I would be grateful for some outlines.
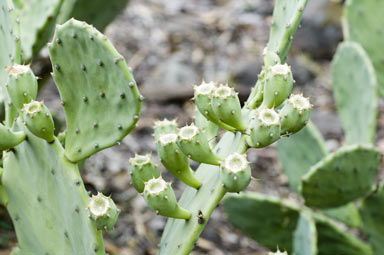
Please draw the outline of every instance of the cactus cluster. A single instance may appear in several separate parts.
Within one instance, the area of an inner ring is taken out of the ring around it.
[[[99,194],[90,198],[85,188],[78,169],[78,162],[103,149],[114,145],[125,137],[132,129],[138,120],[142,99],[130,70],[124,60],[105,36],[88,24],[73,19],[57,26],[54,37],[48,47],[52,64],[54,80],[58,88],[66,116],[67,130],[59,141],[49,109],[41,102],[36,101],[38,87],[36,78],[28,65],[22,65],[21,54],[30,57],[36,47],[35,36],[49,39],[48,27],[54,27],[59,8],[63,1],[44,1],[44,9],[34,1],[17,1],[17,6],[9,8],[6,0],[0,0],[0,18],[1,22],[0,37],[2,44],[0,56],[0,78],[1,92],[5,105],[5,123],[0,125],[0,148],[2,152],[2,161],[0,173],[0,202],[8,211],[14,225],[18,241],[18,254],[105,254],[102,231],[112,229],[116,222],[119,212],[111,198]],[[35,26],[27,32],[24,31],[27,26]],[[20,26],[20,37],[16,37]],[[20,41],[24,51],[20,52]],[[15,20],[15,13],[21,16]]]
[[[246,234],[268,248],[280,247],[295,255],[311,255],[348,254],[381,255],[383,250],[384,232],[382,223],[384,218],[384,208],[383,183],[377,180],[381,158],[379,150],[373,146],[375,133],[378,104],[377,91],[382,92],[380,77],[384,74],[378,62],[382,55],[378,53],[378,47],[380,24],[375,22],[377,17],[373,14],[384,11],[382,2],[374,0],[368,1],[348,0],[344,12],[346,41],[339,44],[331,65],[333,95],[344,132],[346,145],[331,153],[327,151],[324,139],[312,122],[301,131],[289,138],[283,138],[278,143],[277,149],[283,172],[288,178],[288,183],[292,190],[302,196],[304,204],[295,203],[282,199],[254,193],[250,193],[238,196],[232,195],[225,199],[224,204],[229,220]],[[352,228],[361,236],[366,236],[362,240],[349,232],[345,231],[346,227]]]

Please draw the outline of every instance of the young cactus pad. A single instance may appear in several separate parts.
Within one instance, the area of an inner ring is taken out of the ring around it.
[[[87,216],[86,208],[89,202],[89,198],[81,179],[77,165],[70,162],[64,157],[64,150],[57,140],[50,144],[32,134],[19,120],[13,129],[23,131],[27,134],[28,139],[10,151],[3,154],[4,171],[1,180],[9,199],[7,209],[12,219],[15,229],[21,254],[55,254],[59,251],[64,254],[105,255],[101,233],[92,225]],[[40,160],[35,159],[37,154]]]
[[[347,0],[345,5],[344,14],[345,21],[343,28],[344,35],[348,41],[353,41],[359,43],[367,53],[372,62],[376,72],[378,84],[378,88],[381,96],[384,96],[384,64],[383,66],[384,56],[382,53],[384,19],[381,17],[384,12],[384,1],[376,0]]]
[[[251,180],[251,170],[248,162],[245,155],[237,153],[232,153],[227,156],[221,165],[221,172],[220,176],[225,189],[229,192],[239,192],[245,189],[249,184]]]
[[[112,230],[116,223],[120,210],[116,206],[112,199],[103,195],[102,193],[98,193],[96,196],[92,196],[89,203],[88,208],[89,217],[98,230]]]
[[[312,167],[308,173],[303,176],[301,191],[307,205],[316,208],[328,208],[337,207],[345,204],[365,195],[371,191],[376,177],[380,161],[380,153],[374,147],[361,145],[346,146],[336,152],[329,155]]]
[[[180,207],[177,202],[175,195],[170,183],[165,182],[161,177],[157,178],[153,178],[146,182],[144,192],[144,197],[148,205],[158,214],[164,216],[180,219],[184,219],[188,220],[191,216],[191,212],[188,211]]]
[[[339,45],[332,61],[332,84],[333,94],[337,108],[338,113],[345,133],[347,144],[368,143],[372,143],[375,135],[377,113],[378,109],[376,78],[375,72],[371,62],[364,50],[359,44],[352,42],[344,42]]]
[[[157,179],[160,175],[156,165],[152,162],[151,158],[151,154],[146,154],[148,155],[135,155],[135,157],[134,158],[130,158],[129,162],[130,164],[131,178],[133,185],[137,191],[137,192],[142,193],[144,190],[145,185],[144,183],[155,177]]]
[[[77,162],[103,149],[114,145],[122,140],[131,130],[135,125],[138,119],[142,100],[131,72],[124,60],[118,53],[108,39],[94,28],[85,23],[72,19],[64,24],[58,26],[49,49],[54,75],[54,79],[58,88],[65,112],[67,125],[67,131],[65,143],[65,150],[67,158],[73,162]]]

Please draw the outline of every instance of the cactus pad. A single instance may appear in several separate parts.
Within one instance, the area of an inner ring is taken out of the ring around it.
[[[273,249],[279,248],[287,251],[290,255],[292,251],[292,240],[293,234],[296,228],[299,217],[299,208],[292,204],[285,202],[278,198],[255,193],[246,193],[239,195],[228,195],[224,200],[224,207],[229,221],[235,226],[241,229],[244,234],[252,238],[264,246]]]
[[[302,178],[302,194],[308,206],[319,208],[327,208],[338,207],[365,195],[371,191],[377,174],[380,160],[380,155],[378,151],[370,146],[355,145],[345,147],[329,155],[312,167],[310,171]]]
[[[310,213],[303,211],[300,216],[294,235],[293,246],[293,251],[294,249],[293,255],[317,255],[317,235],[315,223]]]
[[[282,138],[278,141],[277,146],[278,157],[284,173],[288,178],[289,185],[294,191],[299,192],[300,181],[301,177],[309,171],[312,166],[323,158],[327,153],[324,139],[314,124],[310,122],[301,131],[289,137]]]
[[[308,0],[276,0],[273,15],[273,22],[271,26],[270,34],[268,44],[268,51],[274,52],[278,54],[282,63],[284,63],[288,53],[290,47],[292,42],[292,38],[298,27],[300,22],[303,10]]]
[[[383,226],[384,218],[384,186],[382,185],[379,189],[362,201],[362,203],[359,209],[362,219],[362,223],[361,227],[364,233],[367,235],[369,243],[371,244],[374,250],[376,255],[382,254],[384,247],[384,224]]]
[[[346,22],[344,22],[345,25],[343,29],[346,39],[357,42],[362,45],[362,46],[370,58],[376,71],[379,91],[382,97],[384,94],[384,56],[382,53],[382,48],[384,32],[384,20],[382,16],[384,12],[384,1],[376,0],[347,0],[344,14]]]
[[[59,90],[60,96],[63,102],[67,125],[67,131],[65,143],[65,155],[72,161],[77,162],[103,149],[114,145],[122,140],[131,130],[137,122],[141,104],[141,98],[130,70],[123,59],[108,40],[97,30],[83,22],[77,21],[73,19],[57,27],[52,43],[49,50],[54,72],[54,79]]]
[[[101,238],[101,233],[92,226],[87,216],[86,209],[89,199],[80,177],[77,165],[69,162],[64,156],[64,151],[58,140],[50,144],[30,133],[21,123],[17,122],[14,129],[21,129],[28,135],[28,140],[15,147],[13,151],[4,153],[4,172],[2,178],[2,184],[9,198],[7,208],[15,227],[21,254],[57,254],[57,250],[64,254],[100,255],[105,254]]]
[[[335,101],[342,126],[343,126],[346,138],[348,144],[361,143],[372,143],[375,135],[376,121],[378,104],[376,88],[376,76],[371,62],[364,50],[359,44],[352,42],[344,42],[339,45],[332,62],[332,83]]]

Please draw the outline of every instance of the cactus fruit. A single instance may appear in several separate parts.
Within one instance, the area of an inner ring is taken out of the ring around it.
[[[348,144],[363,143],[372,143],[374,139],[376,126],[376,120],[378,108],[376,77],[374,69],[370,60],[362,47],[358,44],[354,42],[342,42],[338,47],[332,61],[332,84],[333,94],[342,126],[344,130],[346,140]]]
[[[178,139],[177,143],[182,152],[186,155],[191,159],[201,163],[204,163],[214,165],[220,165],[221,158],[214,154],[210,147],[208,138],[205,132],[197,127],[193,124],[180,128],[178,135]]]
[[[310,213],[303,211],[300,215],[294,235],[293,240],[293,255],[318,255],[317,246],[317,234],[315,222]]]
[[[299,188],[301,181],[301,177],[309,171],[311,167],[323,158],[328,153],[325,145],[325,141],[321,134],[313,123],[309,122],[302,130],[291,136],[282,138],[278,141],[277,146],[278,158],[282,167],[283,172],[288,178],[288,182],[291,189],[298,193],[299,193]]]
[[[281,62],[279,57],[275,52],[269,51],[267,47],[265,47],[263,51],[263,56],[265,68],[270,68],[268,67],[273,66],[277,64],[280,64]]]
[[[380,154],[376,149],[371,146],[366,145],[355,145],[344,147],[334,153],[330,154],[313,166],[307,174],[303,176],[301,191],[307,205],[316,208],[326,208],[337,207],[343,205],[369,193],[372,189],[377,174],[380,161]],[[323,192],[318,193],[319,189]]]
[[[38,87],[37,80],[29,66],[25,65],[21,65],[15,64],[16,65],[5,67],[8,74],[8,80],[5,86],[7,90],[9,96],[12,102],[17,109],[20,110],[24,107],[23,106],[31,101],[36,99]]]
[[[170,121],[166,119],[165,119],[161,121],[155,121],[154,130],[154,137],[156,141],[159,139],[160,135],[164,134],[173,133],[177,133],[178,131],[178,127],[177,123],[175,119]]]
[[[265,147],[271,144],[280,138],[280,116],[272,109],[263,109],[259,110],[252,110],[250,116],[250,120],[247,131],[249,134],[246,139],[247,143],[250,147],[256,148],[260,148]]]
[[[98,230],[112,230],[116,223],[120,210],[116,206],[112,199],[103,195],[102,193],[98,193],[96,196],[92,196],[89,203],[88,208],[89,217],[90,219]]]
[[[216,115],[212,107],[212,102],[213,98],[216,88],[216,83],[212,82],[207,83],[203,81],[199,86],[194,86],[194,101],[200,113],[210,121],[223,128],[230,131],[235,131],[234,127],[229,126],[221,121]]]
[[[142,193],[144,191],[144,187],[145,187],[144,183],[153,178],[158,178],[160,175],[156,165],[151,161],[151,154],[146,154],[148,155],[135,155],[135,157],[129,160],[131,172],[131,178],[133,185],[137,191],[138,193]]]
[[[199,188],[201,186],[201,182],[195,177],[192,170],[189,165],[188,157],[182,152],[177,144],[178,135],[174,133],[167,134],[161,134],[157,142],[157,149],[161,162],[167,170],[171,172],[175,176],[187,185],[195,188]]]
[[[280,57],[281,63],[285,63],[286,58],[293,39],[293,35],[294,35],[299,25],[303,11],[307,3],[307,0],[275,0],[275,7],[273,13],[273,21],[271,27],[269,38],[268,45],[267,44],[268,51],[274,52]]]
[[[292,90],[293,86],[293,78],[292,74],[291,69],[287,64],[277,64],[268,67],[264,81],[263,101],[260,107],[263,108],[275,108],[279,106],[290,94]]]
[[[251,180],[251,170],[248,162],[245,155],[237,153],[232,153],[227,156],[220,166],[221,170],[220,176],[225,189],[229,192],[239,192],[243,190],[247,187]]]
[[[220,84],[215,90],[213,94],[212,101],[212,108],[214,113],[216,117],[227,125],[235,128],[238,130],[243,131],[246,127],[244,122],[242,118],[241,107],[240,102],[238,97],[238,93],[235,92],[233,88],[231,88],[227,85]]]
[[[24,106],[22,110],[23,114],[23,119],[28,129],[35,135],[46,140],[46,141],[50,143],[54,141],[54,124],[52,116],[49,111],[49,110],[42,102],[32,101]]]
[[[16,146],[26,139],[26,134],[22,131],[11,131],[11,130],[0,123],[0,150],[7,150],[12,148]]]
[[[285,105],[282,108],[279,113],[281,117],[281,135],[286,135],[295,133],[300,130],[308,123],[312,106],[309,101],[309,99],[304,97],[301,95],[292,95],[285,101]]]
[[[384,57],[382,53],[383,33],[384,19],[382,19],[382,15],[384,12],[384,2],[379,0],[366,0],[362,1],[356,0],[347,0],[344,9],[344,17],[343,30],[346,41],[353,41],[359,43],[365,50],[371,60],[376,72],[379,92],[382,97],[384,96],[384,64],[383,66]],[[349,63],[353,65],[355,63]],[[367,85],[367,82],[363,83]]]
[[[188,211],[180,207],[177,202],[175,195],[170,183],[165,182],[161,177],[157,178],[153,178],[146,182],[144,192],[144,197],[148,205],[159,215],[170,217],[178,219],[183,219],[188,220],[191,216],[191,212]]]
[[[89,25],[72,19],[64,24],[57,27],[49,50],[54,72],[54,78],[62,100],[67,122],[67,133],[65,143],[66,157],[73,162],[77,162],[103,149],[114,145],[122,140],[131,130],[138,120],[142,100],[131,72],[124,60],[105,36]]]

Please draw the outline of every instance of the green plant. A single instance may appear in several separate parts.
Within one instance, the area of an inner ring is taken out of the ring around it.
[[[284,174],[288,177],[288,183],[293,191],[302,196],[303,204],[299,202],[291,203],[283,199],[270,197],[259,194],[231,195],[223,202],[230,221],[244,232],[268,248],[273,248],[277,245],[296,255],[335,254],[382,254],[384,230],[382,222],[384,205],[383,183],[376,183],[380,162],[381,154],[373,145],[378,107],[377,90],[381,90],[380,78],[383,74],[381,67],[376,64],[382,56],[377,49],[378,35],[376,20],[377,16],[368,13],[368,8],[373,12],[382,12],[384,6],[378,1],[346,1],[344,27],[347,40],[339,45],[332,61],[332,77],[333,93],[338,112],[345,135],[347,145],[332,153],[327,152],[324,139],[312,122],[301,131],[291,137],[281,139],[278,143],[278,154]],[[368,242],[363,241],[346,231],[345,227],[352,228],[360,233],[365,234]],[[258,229],[263,229],[262,234]]]
[[[132,180],[138,192],[142,192],[144,186],[144,196],[147,203],[157,214],[170,217],[164,230],[158,254],[172,254],[176,255],[189,254],[208,220],[213,210],[227,192],[239,192],[246,188],[251,179],[250,169],[245,154],[249,147],[259,148],[267,146],[276,141],[283,135],[292,134],[304,127],[309,118],[311,106],[307,98],[300,95],[290,95],[294,81],[290,68],[285,62],[293,36],[299,24],[303,10],[306,4],[306,0],[277,0],[275,4],[274,19],[268,44],[264,52],[264,65],[257,82],[243,108],[241,108],[237,93],[227,85],[204,82],[194,88],[194,101],[196,105],[195,123],[178,129],[176,122],[167,120],[155,122],[154,135],[157,145],[157,150],[163,165],[174,175],[188,186],[176,204],[171,186],[165,183],[151,165],[141,166],[136,159],[132,159]],[[190,168],[188,159],[202,163],[194,173]],[[216,145],[216,138],[219,126],[227,131]]]
[[[56,27],[54,38],[48,46],[53,69],[53,77],[58,88],[66,117],[67,129],[64,137],[60,137],[64,147],[53,133],[54,127],[51,115],[42,102],[36,102],[37,87],[36,78],[27,65],[20,65],[20,40],[14,40],[14,29],[9,13],[9,9],[5,0],[0,0],[0,19],[1,23],[0,38],[2,45],[0,55],[0,77],[1,91],[6,103],[6,116],[4,125],[0,123],[0,130],[2,157],[2,169],[0,173],[0,200],[11,216],[17,235],[19,249],[18,254],[64,254],[105,254],[101,230],[110,230],[115,223],[119,212],[111,199],[100,194],[89,198],[79,173],[78,162],[101,150],[114,145],[123,139],[135,125],[138,119],[142,100],[131,72],[125,62],[105,36],[88,24],[72,19]]]

